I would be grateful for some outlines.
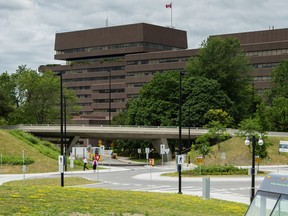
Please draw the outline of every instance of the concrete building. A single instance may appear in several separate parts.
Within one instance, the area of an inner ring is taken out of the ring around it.
[[[125,110],[127,101],[132,98],[137,97],[139,91],[143,85],[152,79],[154,73],[170,70],[182,70],[185,66],[189,58],[197,53],[197,49],[187,49],[187,36],[185,31],[143,23],[120,26],[61,33],[56,33],[55,46],[55,59],[67,61],[65,65],[52,65],[40,66],[39,70],[43,71],[48,68],[54,71],[63,72],[63,77],[64,85],[76,92],[78,99],[78,103],[81,107],[80,115],[74,117],[75,123],[86,124],[108,124],[114,115],[119,112]],[[272,69],[282,60],[287,58],[288,50],[288,29],[270,29],[272,30],[231,34],[219,35],[221,37],[237,37],[240,41],[241,45],[255,68],[253,73],[255,88],[258,91],[262,91],[270,87],[270,74]]]

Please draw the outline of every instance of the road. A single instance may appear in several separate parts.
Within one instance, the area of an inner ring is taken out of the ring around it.
[[[176,172],[176,166],[160,166],[152,167],[144,165],[146,166],[123,166],[119,167],[111,166],[112,167],[106,166],[106,169],[99,169],[94,174],[93,170],[65,172],[65,178],[73,176],[80,176],[98,182],[87,185],[83,185],[80,187],[91,188],[103,188],[119,190],[142,191],[152,192],[179,193],[179,184],[178,177],[166,177],[161,175],[162,173]],[[213,198],[242,203],[246,204],[250,204],[250,194],[251,178],[250,176],[240,177],[210,177],[210,197]],[[202,197],[203,179],[200,177],[187,178],[182,177],[181,192],[186,195],[194,195]],[[59,178],[59,185],[60,183],[60,173],[46,173],[44,174],[26,174],[24,178],[43,178],[52,177]],[[6,181],[23,179],[24,175],[0,175],[0,184]],[[288,167],[276,166],[278,167],[261,167],[261,170],[268,170],[271,172],[277,172],[288,173]],[[263,176],[256,176],[256,190],[263,180]]]
[[[161,176],[161,174],[169,172],[175,172],[175,168],[159,167],[146,167],[127,167],[124,169],[117,172],[103,172],[99,171],[95,173],[91,171],[70,174],[73,176],[80,176],[99,182],[97,183],[81,186],[87,188],[103,188],[120,190],[141,191],[156,192],[179,193],[179,182],[178,177],[169,177]],[[210,197],[213,198],[238,202],[248,204],[250,203],[250,195],[251,177],[210,177]],[[203,180],[201,177],[187,178],[182,177],[181,191],[183,194],[190,195],[202,196]],[[256,177],[256,188],[258,188],[264,177]]]

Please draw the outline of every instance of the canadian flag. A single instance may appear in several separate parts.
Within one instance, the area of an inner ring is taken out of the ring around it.
[[[171,3],[166,5],[166,8],[172,8],[172,1]]]

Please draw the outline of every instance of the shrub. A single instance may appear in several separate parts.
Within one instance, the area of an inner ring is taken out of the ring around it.
[[[230,165],[226,166],[214,165],[210,165],[208,166],[199,166],[192,170],[188,170],[183,172],[183,174],[192,175],[200,175],[201,172],[201,175],[244,175],[248,173],[247,169],[243,169],[235,167]]]
[[[22,156],[6,155],[2,155],[2,164],[17,165],[21,165],[23,164],[23,160]],[[28,165],[33,163],[36,162],[32,159],[28,157],[24,157],[24,164]]]

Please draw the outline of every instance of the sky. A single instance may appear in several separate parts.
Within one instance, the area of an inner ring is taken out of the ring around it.
[[[37,70],[39,65],[54,64],[65,64],[64,61],[54,60],[54,50],[55,34],[59,32],[63,32],[105,27],[108,23],[108,26],[114,26],[137,23],[147,23],[162,26],[171,27],[171,13],[172,15],[172,25],[174,28],[187,31],[188,45],[189,48],[199,48],[202,41],[206,39],[211,35],[267,30],[273,26],[275,29],[284,28],[288,28],[288,0],[176,0],[172,1],[172,14],[170,8],[166,8],[166,5],[171,3],[171,0],[0,0],[0,74],[4,72],[13,73],[17,70],[18,66],[25,65],[33,70]]]

